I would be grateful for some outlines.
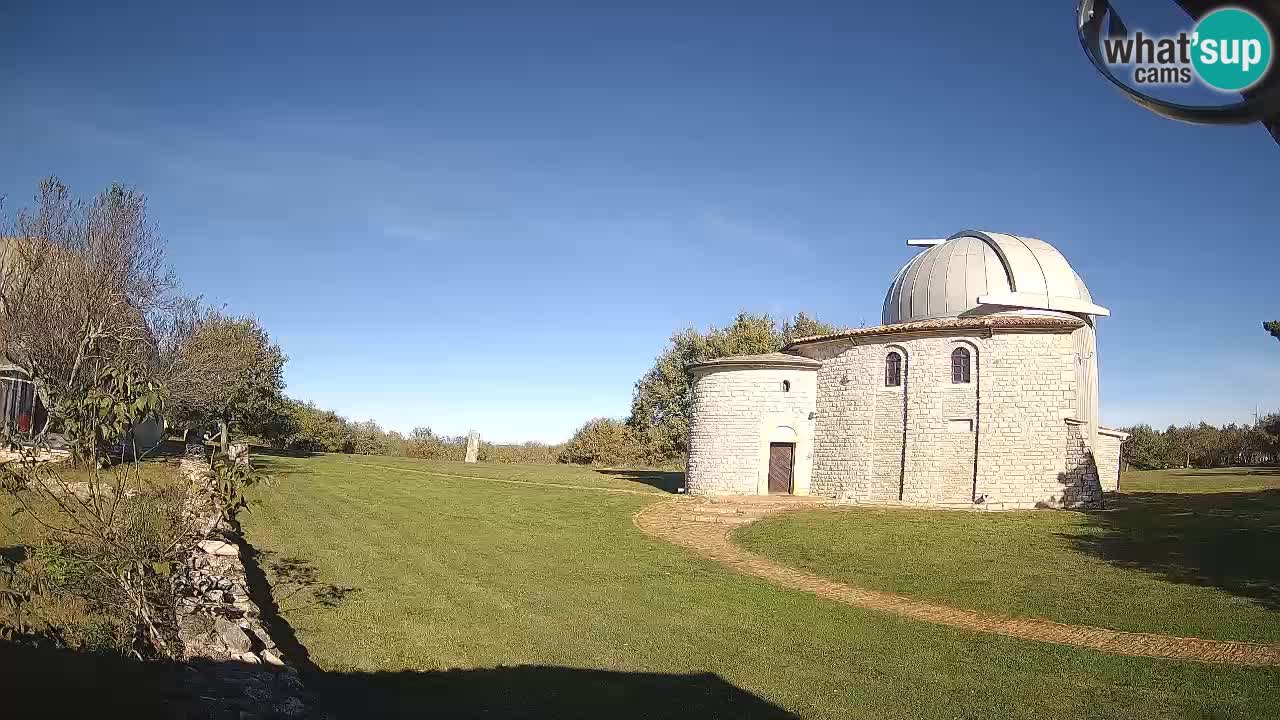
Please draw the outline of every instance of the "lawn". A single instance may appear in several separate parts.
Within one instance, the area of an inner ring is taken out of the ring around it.
[[[1227,469],[1127,473],[1121,480],[1122,492],[1108,495],[1104,512],[1065,512],[971,513],[923,510],[856,508],[795,513],[749,525],[735,533],[736,543],[786,564],[859,585],[1006,615],[1040,617],[1119,629],[1230,640],[1280,642],[1280,476],[1276,469]]]
[[[283,600],[282,615],[305,648],[309,683],[347,717],[618,717],[916,718],[1011,717],[1273,717],[1280,714],[1280,670],[1242,669],[1115,656],[934,627],[776,589],[639,533],[630,520],[637,509],[671,497],[660,490],[679,479],[666,473],[603,474],[575,468],[479,465],[343,456],[265,459],[275,485],[254,488],[252,511],[242,518],[247,538],[261,553],[256,560],[274,578],[272,566],[311,568],[322,581],[350,591],[328,606]]]

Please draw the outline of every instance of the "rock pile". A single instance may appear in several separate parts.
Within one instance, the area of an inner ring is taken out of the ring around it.
[[[259,607],[251,600],[244,565],[241,558],[242,541],[235,527],[220,517],[218,511],[201,498],[198,490],[213,479],[201,446],[190,446],[180,465],[181,472],[197,489],[187,507],[193,528],[212,528],[173,578],[179,600],[176,610],[179,632],[189,668],[185,683],[189,696],[199,699],[195,717],[223,720],[251,720],[271,718],[324,718],[313,696],[307,692],[295,669],[289,666],[262,623]]]

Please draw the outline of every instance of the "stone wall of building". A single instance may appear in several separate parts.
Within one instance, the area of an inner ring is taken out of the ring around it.
[[[813,446],[813,418],[816,394],[816,369],[777,367],[712,367],[695,370],[686,479],[687,491],[697,494],[767,494],[768,446],[770,442],[792,442],[796,443],[793,481],[795,494],[809,494]],[[790,385],[784,391],[784,381]]]
[[[976,497],[989,509],[1012,509],[1062,506],[1065,488],[1063,476],[1067,469],[1067,419],[1077,415],[1075,346],[1071,335],[1059,333],[996,333],[986,341],[981,382]]]
[[[899,393],[872,394],[867,390],[875,383],[884,384],[884,347],[857,345],[846,339],[804,347],[804,354],[823,363],[817,374],[815,441],[811,487],[811,494],[864,502],[897,500],[900,479],[893,463],[901,463],[903,394]],[[885,457],[877,474],[873,461],[874,449],[883,444]],[[895,461],[892,449],[894,423],[897,427],[897,453]],[[904,362],[905,373],[910,373],[910,358]]]
[[[1113,431],[1103,429],[1098,433],[1094,453],[1101,487],[1104,492],[1113,492],[1119,489],[1120,451],[1124,436],[1118,435]]]
[[[907,381],[907,460],[903,480],[902,502],[912,504],[968,506],[972,504],[975,463],[977,412],[977,390],[981,378],[983,355],[974,339],[950,337],[928,337],[902,343],[912,350],[914,371]],[[970,358],[970,382],[952,383],[952,352],[958,349],[968,350]]]
[[[989,337],[962,334],[922,333],[836,341],[801,347],[805,355],[824,362],[818,374],[812,493],[862,503],[899,503],[999,509],[1063,506],[1068,443],[1067,420],[1076,410],[1074,341],[1068,332],[995,332]],[[971,373],[969,383],[952,383],[951,354],[958,346],[970,350]],[[885,357],[895,349],[904,355],[903,387],[885,388]]]
[[[1102,497],[1102,489],[1099,482],[1098,469],[1092,449],[1087,445],[1085,438],[1088,431],[1088,424],[1075,421],[1067,421],[1066,470],[1061,474],[1062,494],[1059,506],[1068,508],[1097,507],[1101,505]]]

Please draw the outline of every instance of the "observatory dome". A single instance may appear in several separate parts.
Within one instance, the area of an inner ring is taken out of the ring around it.
[[[965,230],[944,240],[912,241],[912,245],[925,245],[926,249],[907,263],[896,275],[886,295],[882,312],[882,323],[888,325],[926,319],[1006,313],[1067,313],[1078,316],[1110,314],[1107,309],[1094,304],[1083,281],[1057,249],[1042,240],[999,233]]]

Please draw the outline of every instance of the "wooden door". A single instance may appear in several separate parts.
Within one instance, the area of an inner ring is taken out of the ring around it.
[[[769,457],[768,492],[772,494],[790,494],[792,490],[794,450],[796,446],[792,443],[771,443]]]

